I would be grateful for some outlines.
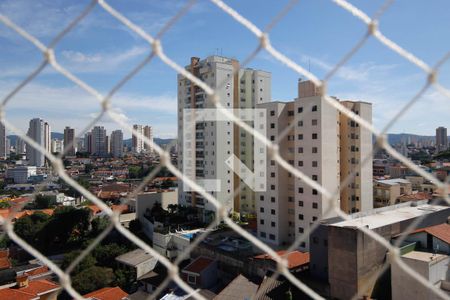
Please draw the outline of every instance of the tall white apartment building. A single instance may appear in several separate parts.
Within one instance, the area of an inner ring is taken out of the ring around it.
[[[108,152],[106,130],[103,126],[96,126],[92,129],[91,133],[92,139],[92,154],[99,156],[104,156],[108,154]]]
[[[143,133],[146,138],[153,142],[153,131],[151,126],[146,125],[146,126],[143,127]],[[153,147],[150,144],[144,143],[144,148],[145,152],[150,153],[154,152],[153,151]]]
[[[0,122],[0,158],[2,159],[6,159],[7,157],[7,145],[6,130],[4,124]]]
[[[22,154],[26,153],[26,144],[24,140],[19,137],[17,137],[16,140],[15,148],[16,150],[16,154]]]
[[[146,152],[150,153],[154,151],[153,150],[151,146],[146,144],[144,141],[143,137],[145,137],[150,140],[153,141],[153,136],[152,127],[150,126],[139,125],[135,124],[134,126],[133,124],[133,129],[139,133],[137,134],[133,133],[132,138],[132,151],[135,153],[142,153]]]
[[[64,149],[64,141],[62,140],[56,139],[52,139],[51,142],[51,152],[54,153],[61,153]]]
[[[277,143],[280,147],[280,155],[290,164],[333,194],[340,193],[340,175],[342,171],[340,148],[342,135],[347,135],[346,128],[340,126],[340,116],[337,110],[325,100],[320,91],[309,81],[299,82],[298,98],[291,102],[275,102],[262,104],[257,107],[267,109],[267,135],[269,139]],[[329,210],[331,203],[321,193],[281,167],[277,162],[272,160],[268,156],[267,173],[267,191],[257,193],[257,212],[258,238],[270,244],[277,245],[289,245],[297,238],[309,229],[314,221],[335,216],[334,212]],[[372,201],[371,183],[372,179],[371,164],[362,165],[350,163],[352,168],[346,167],[346,171],[355,170],[358,174],[346,190],[346,202],[350,195],[350,202],[364,201],[364,205],[354,206],[360,209],[370,209]],[[348,147],[358,147],[359,152],[354,152],[355,159],[361,161],[360,157],[368,154],[371,150],[371,143],[366,142],[367,135],[358,131],[358,138],[362,136],[362,141],[355,136],[343,139]],[[309,249],[309,238],[301,243],[300,249],[305,250]],[[335,205],[339,207],[342,194],[336,199]],[[356,109],[368,115],[365,107]],[[365,105],[358,102],[356,106]],[[362,190],[355,193],[357,188]],[[366,205],[366,201],[371,203]],[[347,159],[346,155],[342,156]]]
[[[38,144],[45,148],[46,152],[51,150],[51,143],[49,133],[50,135],[50,127],[47,122],[39,118],[34,119],[30,120],[27,135]],[[45,165],[45,158],[44,153],[38,150],[27,144],[26,146],[27,148],[26,152],[28,161],[31,166],[41,167]]]
[[[123,155],[123,132],[120,130],[114,130],[111,134],[111,152],[112,156],[116,158],[124,156]]]
[[[255,195],[252,190],[241,181],[225,163],[232,154],[236,155],[251,171],[253,167],[253,137],[244,132],[230,121],[205,121],[195,123],[195,176],[196,182],[200,183],[204,180],[213,179],[220,179],[220,186],[218,191],[209,192],[231,210],[245,214],[255,214]],[[271,74],[264,71],[248,69],[240,69],[238,60],[218,56],[210,56],[203,60],[192,56],[190,65],[185,68],[215,90],[220,99],[220,103],[226,108],[232,109],[245,108],[255,108],[256,103],[264,103],[271,100]],[[183,170],[183,144],[184,140],[183,117],[183,109],[212,109],[216,107],[202,89],[182,76],[178,74],[178,167]],[[193,206],[203,209],[205,213],[216,211],[214,206],[197,193],[184,191],[184,183],[179,181],[179,204]],[[242,182],[243,190],[239,195],[233,192]],[[233,66],[240,71],[233,76]]]
[[[44,143],[46,151],[51,152],[51,130],[50,126],[48,122],[44,122]]]

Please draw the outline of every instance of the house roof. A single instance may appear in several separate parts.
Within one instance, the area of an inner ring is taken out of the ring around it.
[[[290,269],[298,267],[304,265],[308,264],[310,261],[310,254],[307,252],[294,251],[290,252],[286,255],[286,251],[284,250],[279,250],[281,251],[276,251],[277,254],[283,258],[287,259],[288,263],[288,268]],[[273,257],[267,254],[262,254],[260,255],[254,256],[254,259],[270,259],[274,261]]]
[[[40,295],[49,293],[58,290],[60,286],[48,280],[34,280],[29,282],[27,287],[19,288],[8,288],[0,290],[0,299],[28,300],[40,299]]]
[[[214,262],[215,261],[209,258],[205,257],[200,256],[202,257],[199,257],[193,261],[187,266],[182,270],[185,271],[199,274],[202,270],[206,269],[208,266]]]
[[[116,260],[125,264],[133,266],[136,266],[140,264],[149,260],[153,259],[153,256],[145,252],[145,251],[141,249],[137,249],[123,254],[117,257],[116,256]]]
[[[125,292],[119,287],[107,287],[100,289],[87,294],[82,296],[88,299],[109,300],[121,300],[128,296],[129,295]]]
[[[380,180],[376,181],[379,183],[389,185],[404,184],[408,184],[411,182],[405,179],[399,178],[393,178],[395,179]]]
[[[413,233],[425,232],[447,243],[448,244],[450,244],[450,225],[446,223],[445,223],[437,225],[423,228],[415,230]]]
[[[213,300],[244,299],[251,299],[255,294],[259,286],[250,281],[242,275],[239,275],[222,290]]]
[[[8,269],[12,267],[10,266],[12,266],[10,261],[8,257],[0,257],[0,270],[3,269]]]

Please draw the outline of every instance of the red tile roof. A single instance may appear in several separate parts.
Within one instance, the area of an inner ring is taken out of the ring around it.
[[[85,295],[83,295],[83,297],[88,298],[94,298],[100,300],[120,300],[128,296],[129,295],[125,292],[119,287],[106,287],[104,288],[103,288]]]
[[[46,266],[41,266],[41,267],[31,270],[25,273],[26,275],[30,276],[34,276],[42,274],[49,272],[49,268]]]
[[[185,271],[199,274],[200,272],[206,268],[215,261],[211,259],[206,257],[198,257],[197,259],[192,262],[182,270]]]
[[[0,260],[0,270],[7,269],[11,268],[12,266],[10,261],[8,257],[1,257]]]
[[[293,251],[286,255],[286,251],[284,250],[279,250],[281,251],[276,251],[277,254],[283,258],[287,258],[288,262],[288,268],[290,269],[298,267],[304,265],[308,264],[310,261],[310,257],[309,252],[307,252]],[[270,256],[267,254],[260,254],[262,255],[254,256],[254,259],[269,259],[275,261],[272,256]]]
[[[450,244],[450,225],[446,223],[428,227],[415,230],[413,233],[424,232],[425,232],[449,244]]]
[[[34,280],[29,282],[27,287],[19,288],[8,288],[0,290],[0,299],[28,300],[35,299],[40,299],[40,295],[48,293],[55,291],[60,288],[60,286],[48,280]]]

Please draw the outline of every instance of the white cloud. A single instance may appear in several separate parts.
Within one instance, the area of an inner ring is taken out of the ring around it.
[[[53,87],[38,83],[32,82],[19,92],[6,106],[6,118],[21,130],[26,131],[30,118],[41,117],[49,121],[54,131],[62,131],[65,126],[72,126],[78,130],[84,129],[94,117],[101,113],[101,105],[96,99],[79,88],[74,86],[66,87]],[[125,93],[119,93],[111,99],[113,110],[122,122],[149,124],[155,127],[155,136],[176,136],[176,98],[168,95],[145,96]],[[15,85],[10,82],[0,80],[0,99],[13,89]],[[104,117],[99,123],[105,125],[109,131],[120,127],[109,118]]]

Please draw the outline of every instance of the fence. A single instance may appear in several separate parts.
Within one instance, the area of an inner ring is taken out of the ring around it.
[[[16,133],[27,143],[44,154],[60,177],[88,199],[100,207],[109,216],[111,223],[80,255],[65,271],[60,268],[14,233],[11,219],[0,218],[4,230],[12,240],[32,255],[46,264],[58,277],[63,288],[76,299],[83,298],[71,285],[70,271],[114,228],[136,245],[158,259],[168,269],[168,276],[154,294],[158,294],[172,280],[188,293],[198,299],[204,299],[180,278],[178,264],[208,233],[202,235],[173,263],[156,252],[148,245],[121,225],[117,214],[101,201],[65,173],[62,159],[63,153],[56,156],[48,152],[9,122],[4,115],[5,106],[48,65],[98,100],[100,107],[99,115],[78,135],[81,136],[103,116],[107,115],[130,134],[136,133],[111,107],[111,99],[119,89],[153,59],[157,57],[167,65],[205,91],[218,108],[223,108],[214,90],[180,66],[165,54],[160,39],[170,27],[175,26],[179,18],[191,10],[196,1],[187,1],[183,8],[165,24],[156,36],[150,35],[103,0],[93,0],[83,11],[55,36],[47,46],[5,16],[0,13],[0,22],[35,46],[44,56],[42,62],[15,88],[4,97],[1,103],[2,121],[7,129]],[[435,183],[443,192],[443,197],[449,204],[448,189],[449,183],[440,181],[430,174],[417,167],[414,163],[394,150],[387,142],[385,134],[402,114],[408,111],[431,86],[450,100],[450,91],[441,85],[437,77],[440,68],[450,57],[450,52],[432,67],[384,35],[378,28],[378,20],[394,1],[389,0],[371,17],[345,0],[332,0],[336,8],[345,10],[367,26],[367,33],[325,76],[323,80],[319,80],[316,76],[279,51],[271,44],[269,33],[276,25],[298,2],[294,0],[281,9],[277,16],[270,21],[263,31],[234,9],[221,0],[210,1],[241,25],[243,30],[248,30],[260,40],[258,46],[244,61],[243,65],[247,65],[263,48],[275,59],[321,88],[328,103],[375,135],[377,139],[376,148],[383,148],[393,157],[421,176]],[[428,77],[423,87],[397,114],[381,131],[327,95],[327,83],[343,65],[347,63],[361,48],[371,37],[386,47],[422,70]],[[150,54],[112,88],[105,96],[59,64],[54,54],[54,49],[61,39],[77,26],[80,21],[92,12],[95,7],[99,7],[146,41],[152,50]],[[186,177],[171,163],[169,154],[145,137],[145,143],[151,145],[160,157],[160,167],[167,167],[174,175],[217,207],[216,222],[222,220],[233,230],[262,250],[275,258],[279,270],[274,276],[283,275],[293,284],[314,299],[323,298],[288,271],[285,258],[279,256],[268,246],[241,228],[228,217],[227,211],[211,194],[207,193],[195,182]],[[278,147],[264,136],[255,132],[252,128],[229,112],[226,116],[232,121],[264,144],[272,157],[283,168],[300,178],[307,184],[321,193],[326,200],[335,203],[334,199],[336,192],[327,190],[282,159],[278,152]],[[396,264],[420,284],[426,286],[438,297],[444,299],[449,298],[446,294],[419,275],[415,273],[400,259],[398,246],[408,232],[414,230],[419,221],[411,225],[396,245],[392,245],[381,236],[364,227],[359,229],[382,245],[393,254],[392,263]],[[134,194],[141,190],[157,173],[160,168],[156,168],[136,190]],[[335,205],[331,205],[329,210],[334,210],[337,215],[345,219],[350,218]],[[309,236],[307,231],[289,248],[294,249]],[[355,174],[351,174],[343,181],[348,183]],[[371,163],[370,155],[362,163]],[[309,230],[315,229],[318,224],[317,220]],[[388,268],[387,263],[382,270]]]

